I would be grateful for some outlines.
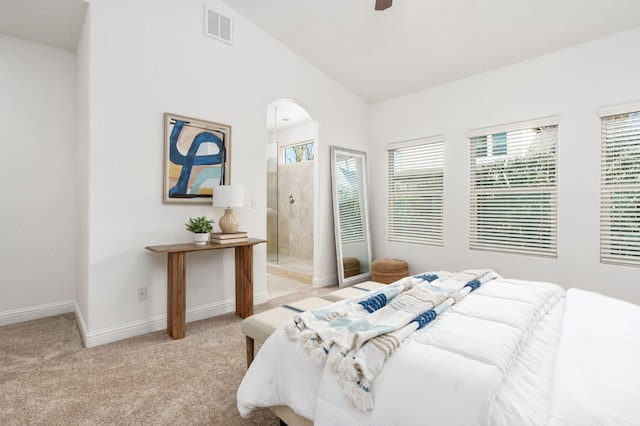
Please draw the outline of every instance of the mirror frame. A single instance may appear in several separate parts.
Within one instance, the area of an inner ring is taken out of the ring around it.
[[[336,254],[338,278],[339,287],[345,287],[371,279],[372,249],[368,200],[368,174],[366,152],[332,146],[330,147],[332,192]],[[364,225],[368,261],[369,267],[368,271],[346,278],[344,276],[343,253],[338,198],[338,189],[336,163],[337,157],[342,154],[346,154],[361,159],[362,163],[362,187],[364,192],[361,196]]]

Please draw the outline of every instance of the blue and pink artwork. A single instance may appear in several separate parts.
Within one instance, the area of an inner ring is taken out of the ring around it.
[[[231,126],[172,114],[165,113],[165,168],[164,203],[210,203],[214,186],[229,184],[229,151],[231,132]]]

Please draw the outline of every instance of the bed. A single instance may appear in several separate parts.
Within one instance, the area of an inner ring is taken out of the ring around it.
[[[342,351],[341,357],[357,359],[369,341],[345,355],[338,344],[324,344],[328,357],[318,360],[299,338],[291,338],[291,322],[275,331],[264,343],[238,389],[237,399],[239,413],[247,418],[256,407],[288,407],[299,417],[313,421],[317,425],[486,425],[640,425],[640,307],[620,300],[573,288],[566,291],[556,284],[501,278],[496,274],[458,299],[421,328],[406,335],[388,358],[378,368],[369,358],[360,372],[360,379],[368,377],[365,388],[370,405],[360,405],[350,392],[354,384],[345,379],[331,356]],[[432,283],[420,283],[431,290],[452,276],[440,273],[440,278]],[[430,272],[409,278],[414,288],[425,277],[434,275]],[[359,300],[376,296],[375,291]],[[320,329],[318,336],[326,337]]]

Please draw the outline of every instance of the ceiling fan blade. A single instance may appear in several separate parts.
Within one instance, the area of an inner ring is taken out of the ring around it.
[[[376,0],[375,9],[376,10],[384,10],[388,8],[392,5],[392,0]]]

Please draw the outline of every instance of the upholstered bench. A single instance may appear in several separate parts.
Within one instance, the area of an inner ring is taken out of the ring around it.
[[[313,297],[307,298],[265,311],[251,316],[245,319],[241,323],[241,329],[246,338],[247,367],[251,364],[255,355],[255,341],[263,342],[279,327],[294,317],[297,313],[305,311],[318,309],[343,299],[358,296],[384,285],[369,281],[334,291],[325,295],[321,298]]]
[[[304,311],[317,309],[332,303],[331,301],[315,297],[310,297],[262,312],[251,316],[245,319],[241,323],[241,329],[246,337],[247,367],[251,364],[254,358],[254,341],[264,342],[276,329],[291,319],[297,314]]]
[[[358,283],[332,292],[324,295],[321,297],[334,302],[345,299],[359,296],[366,292],[377,289],[385,285],[371,281],[365,281],[367,282]]]
[[[409,276],[409,270],[407,262],[403,260],[382,258],[374,261],[371,266],[371,279],[376,282],[388,284],[396,281],[402,278]]]

